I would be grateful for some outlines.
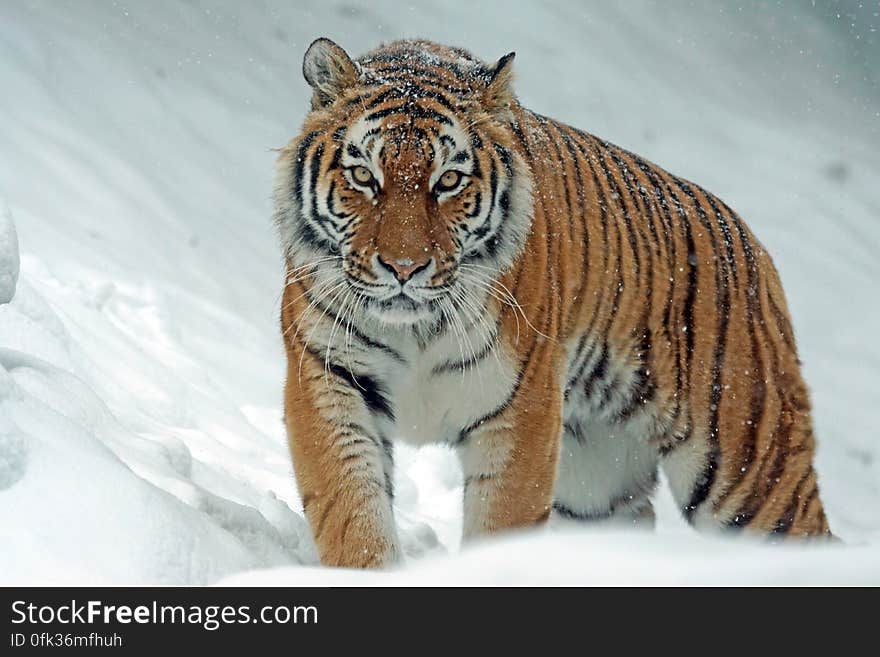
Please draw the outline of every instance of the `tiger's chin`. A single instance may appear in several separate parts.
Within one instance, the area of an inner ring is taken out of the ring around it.
[[[374,319],[383,324],[399,326],[407,326],[434,322],[437,318],[437,311],[434,303],[417,301],[403,295],[399,295],[393,298],[385,300],[371,300],[366,307],[367,313]]]

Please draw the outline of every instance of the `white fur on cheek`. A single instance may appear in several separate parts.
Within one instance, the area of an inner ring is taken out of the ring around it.
[[[353,145],[366,155],[366,159],[354,157],[344,147],[341,161],[342,167],[359,166],[364,166],[370,170],[381,189],[385,183],[384,175],[378,155],[384,142],[384,138],[381,133],[365,137],[368,132],[379,125],[382,120],[376,119],[369,121],[365,117],[361,117],[351,125],[344,135],[342,143]]]

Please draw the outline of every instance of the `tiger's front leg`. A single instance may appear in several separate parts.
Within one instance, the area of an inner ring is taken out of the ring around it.
[[[550,514],[562,431],[562,397],[552,373],[541,379],[528,381],[531,377],[527,371],[523,381],[508,404],[494,415],[463,431],[457,450],[464,473],[464,512],[463,537],[465,541],[500,530],[529,527],[546,521]]]
[[[288,369],[285,393],[285,421],[298,487],[322,564],[330,566],[355,568],[387,566],[399,560],[400,550],[393,519],[390,495],[391,463],[389,447],[373,427],[369,412],[354,383],[339,369],[325,370],[323,360],[306,350],[300,368],[301,345],[288,346]]]

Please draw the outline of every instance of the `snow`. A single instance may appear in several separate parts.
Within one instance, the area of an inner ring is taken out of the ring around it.
[[[675,10],[648,0],[618,6],[563,0],[523,9],[461,2],[412,4],[378,0],[365,7],[331,1],[304,8],[291,3],[121,4],[85,1],[65,10],[50,2],[5,3],[0,14],[0,336],[0,584],[138,583],[345,584],[880,583],[880,448],[877,437],[880,307],[875,289],[880,269],[874,250],[880,241],[880,121],[876,40],[860,39],[816,8],[778,4],[737,11],[706,3]],[[356,55],[391,37],[421,35],[469,48],[489,60],[516,49],[517,92],[527,106],[610,139],[708,187],[740,211],[773,255],[786,286],[815,407],[819,475],[831,525],[845,543],[811,548],[696,535],[678,519],[667,490],[660,491],[656,534],[564,528],[494,540],[459,552],[461,476],[449,451],[399,449],[396,512],[409,564],[389,574],[320,570],[295,489],[280,418],[284,361],[276,322],[283,270],[269,215],[274,152],[298,130],[309,100],[299,66],[307,44],[325,34]],[[854,25],[874,20],[860,12]]]
[[[529,534],[475,546],[461,552],[456,559],[428,557],[402,570],[377,573],[359,573],[348,570],[313,568],[273,569],[235,575],[221,581],[228,586],[342,586],[354,584],[372,586],[506,586],[517,584],[538,584],[548,586],[609,586],[627,584],[650,586],[692,585],[697,586],[807,585],[812,586],[833,585],[845,582],[876,585],[880,580],[880,556],[875,547],[864,546],[807,548],[801,547],[770,547],[745,540],[720,539],[695,535],[681,536],[662,534],[652,536],[639,533],[595,531],[558,531],[551,536]]]
[[[20,263],[17,236],[12,216],[2,199],[0,199],[0,304],[8,303],[14,296],[19,273]]]

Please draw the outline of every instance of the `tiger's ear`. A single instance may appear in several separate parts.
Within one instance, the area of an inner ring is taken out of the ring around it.
[[[501,118],[506,117],[515,98],[512,87],[513,71],[512,63],[515,57],[515,52],[511,52],[499,59],[493,67],[488,68],[484,74],[484,78],[486,82],[486,88],[482,95],[482,104],[488,112]]]
[[[345,89],[356,83],[359,76],[357,67],[345,51],[334,42],[326,38],[320,38],[311,43],[304,56],[303,65],[303,74],[306,80],[314,90],[312,101],[312,108],[316,109],[327,106],[337,99]]]

